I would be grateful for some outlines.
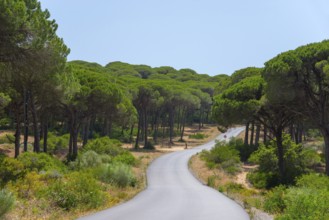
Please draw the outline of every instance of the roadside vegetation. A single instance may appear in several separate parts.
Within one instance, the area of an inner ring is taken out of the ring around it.
[[[213,174],[206,177],[206,182],[220,191],[238,197],[244,206],[257,207],[274,214],[279,219],[327,219],[328,206],[324,201],[328,201],[329,151],[329,41],[310,44],[282,53],[265,63],[264,68],[248,67],[237,71],[230,76],[224,74],[215,76],[197,73],[191,69],[177,69],[167,66],[153,68],[146,65],[135,65],[119,62],[111,62],[104,66],[84,61],[66,61],[70,51],[62,39],[56,35],[57,25],[50,17],[49,11],[43,10],[38,0],[9,0],[0,2],[0,77],[0,218],[17,219],[68,219],[113,205],[132,197],[142,188],[145,181],[144,171],[149,162],[159,154],[158,149],[187,148],[208,140],[212,135],[205,132],[207,124],[216,122],[220,131],[225,132],[229,126],[245,124],[246,130],[243,140],[234,139],[227,143],[217,143],[214,149],[199,154],[207,167]],[[244,169],[248,169],[246,175],[249,184],[233,181]]]
[[[243,140],[233,138],[228,143],[220,142],[210,151],[203,151],[191,159],[190,164],[193,173],[202,181],[209,186],[214,188],[235,200],[249,212],[250,216],[254,219],[272,219],[271,215],[276,219],[328,219],[328,204],[325,202],[328,198],[328,190],[329,178],[318,170],[324,166],[324,161],[321,157],[321,153],[314,150],[316,146],[310,145],[313,141],[309,139],[301,144],[294,143],[288,135],[284,135],[283,147],[287,148],[285,158],[287,159],[286,163],[289,168],[289,176],[285,183],[279,183],[277,161],[278,159],[275,152],[275,143],[274,139],[267,144],[260,144],[259,148],[254,150],[246,160],[243,160],[244,151],[253,147],[243,145]]]

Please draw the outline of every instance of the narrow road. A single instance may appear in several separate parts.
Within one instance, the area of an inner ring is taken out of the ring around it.
[[[193,149],[176,152],[164,155],[154,161],[147,170],[148,184],[147,189],[139,194],[131,200],[118,206],[97,213],[92,215],[80,218],[80,220],[249,220],[249,216],[241,206],[217,191],[202,184],[189,172],[188,167],[189,158],[193,155],[205,149],[210,149],[215,145],[215,140]],[[237,136],[244,128],[234,128],[225,133],[220,135],[217,139],[224,140],[224,135],[226,135],[226,139]]]

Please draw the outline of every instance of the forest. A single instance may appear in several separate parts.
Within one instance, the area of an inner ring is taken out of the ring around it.
[[[227,155],[229,172],[235,173],[235,161],[256,164],[258,168],[248,174],[248,179],[253,186],[264,191],[266,195],[264,209],[277,215],[279,219],[328,219],[328,205],[324,202],[329,200],[329,90],[329,41],[308,44],[280,54],[266,62],[262,68],[247,67],[228,75],[208,76],[187,68],[178,70],[170,66],[154,67],[117,62],[111,62],[104,66],[86,61],[66,61],[71,50],[56,33],[57,25],[50,17],[49,11],[43,10],[37,0],[9,0],[0,2],[0,124],[1,134],[0,175],[0,218],[18,206],[26,209],[30,201],[34,201],[31,211],[23,210],[20,215],[31,219],[41,217],[56,217],[73,212],[77,215],[83,210],[97,210],[118,203],[117,198],[107,193],[109,189],[118,191],[141,186],[141,180],[133,172],[141,161],[130,152],[141,150],[154,150],[154,146],[165,142],[169,146],[173,145],[173,139],[178,137],[182,143],[186,126],[196,125],[201,131],[205,124],[215,124],[222,133],[232,126],[241,125],[246,127],[243,141],[235,140],[217,150],[202,153],[201,157],[214,167],[217,162],[224,168],[222,155]],[[314,218],[315,213],[324,213],[324,217]],[[130,149],[123,148],[122,143],[130,144]],[[295,212],[305,205],[305,212]],[[55,207],[50,215],[47,211],[51,206]],[[297,200],[301,206],[294,205]]]

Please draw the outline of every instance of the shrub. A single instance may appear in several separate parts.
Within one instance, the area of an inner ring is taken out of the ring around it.
[[[207,186],[211,187],[215,187],[216,176],[209,176],[207,180]]]
[[[66,170],[65,166],[61,161],[54,157],[50,155],[45,153],[40,153],[26,152],[18,156],[17,160],[23,163],[25,169],[29,171],[46,171],[54,169],[57,170]]]
[[[189,138],[192,139],[203,139],[207,137],[207,136],[201,133],[197,133],[195,134],[189,135]]]
[[[254,145],[245,145],[242,139],[238,138],[231,138],[228,144],[231,147],[235,149],[239,152],[240,160],[243,161],[247,161],[252,153],[256,151],[258,147]]]
[[[134,165],[136,165],[136,161],[135,157],[129,152],[127,151],[113,158],[113,162],[122,163],[133,166]]]
[[[65,134],[61,136],[57,136],[54,134],[50,132],[48,134],[47,144],[48,152],[56,154],[58,152],[63,149],[67,149],[69,144],[69,134]],[[40,144],[43,145],[43,140],[41,140]]]
[[[15,201],[15,199],[11,192],[8,191],[4,189],[3,188],[0,192],[0,219],[13,208]]]
[[[266,194],[264,204],[264,209],[265,211],[273,214],[282,213],[284,210],[285,209],[284,196],[286,192],[286,187],[282,186],[279,186],[274,188]]]
[[[105,164],[95,170],[95,174],[97,178],[103,182],[110,183],[119,187],[135,186],[136,182],[136,179],[133,174],[131,170],[131,167],[125,164],[119,163],[115,163],[113,164],[109,164],[105,165]]]
[[[69,210],[73,208],[79,207],[92,208],[96,208],[104,204],[107,197],[105,193],[100,190],[100,186],[95,179],[91,176],[85,173],[74,172],[65,178],[55,181],[51,186],[48,193],[49,198],[58,206],[64,209]]]
[[[266,172],[257,171],[249,173],[248,172],[247,177],[248,181],[255,187],[261,189],[267,188],[268,189],[277,186],[279,183],[278,174],[276,173],[270,172]]]
[[[321,162],[321,157],[315,150],[311,149],[304,149],[302,153],[303,159],[304,157],[305,166],[309,168],[313,168],[320,164]]]
[[[80,165],[80,167],[85,168],[90,168],[98,166],[101,164],[102,164],[102,158],[96,152],[92,151],[87,151],[83,153],[79,159]]]
[[[309,188],[294,188],[287,189],[287,193],[284,200],[286,207],[283,215],[278,217],[277,219],[284,220],[300,219],[303,220],[325,220],[329,219],[328,205],[329,197],[329,191],[327,190],[319,189],[317,190]]]
[[[25,168],[24,164],[20,161],[13,158],[9,158],[8,157],[4,158],[0,165],[0,176],[1,184],[4,185],[8,182],[11,181],[13,181],[19,178],[21,178],[25,175],[27,171]]]
[[[226,191],[228,194],[231,193],[239,193],[244,190],[244,189],[243,185],[237,183],[231,182],[225,185]]]
[[[239,168],[240,160],[238,151],[234,149],[229,146],[225,146],[224,143],[220,142],[216,144],[216,146],[209,151],[202,151],[201,154],[201,158],[205,160],[206,161],[209,168],[212,168],[216,166],[216,164],[220,164],[220,165],[227,173],[232,174],[233,174],[239,171]]]
[[[91,150],[99,154],[107,154],[114,157],[124,152],[125,151],[122,147],[121,149],[121,142],[117,140],[108,138],[109,137],[101,137],[103,138],[99,138],[92,140],[91,140],[82,148],[83,152]]]
[[[28,199],[33,197],[34,196],[39,196],[45,189],[45,184],[43,180],[41,175],[33,171],[26,174],[27,175],[23,178],[18,179],[16,182],[12,183],[9,184],[9,188],[14,192],[15,192],[18,197]]]
[[[313,174],[306,174],[308,175],[304,175],[299,178],[298,179],[296,185],[299,187],[305,187],[313,189],[325,189],[329,191],[329,177],[323,175]]]
[[[267,146],[261,144],[258,150],[251,155],[249,159],[250,162],[255,163],[259,165],[258,171],[255,171],[261,173],[258,175],[252,174],[250,180],[255,184],[257,184],[257,180],[266,181],[266,187],[272,187],[281,184],[289,185],[295,183],[297,177],[307,172],[307,159],[305,151],[302,146],[294,143],[291,139],[289,135],[284,135],[282,144],[284,149],[284,161],[283,161],[285,169],[283,174],[281,177],[279,172],[278,163],[277,148],[275,140],[270,142],[271,143]],[[277,177],[279,181],[273,181],[273,177]],[[262,183],[257,186],[265,185]],[[256,177],[262,177],[260,178],[254,178]],[[268,179],[262,179],[264,178],[270,178]]]
[[[10,144],[15,142],[15,138],[13,134],[6,134],[0,137],[0,144]]]

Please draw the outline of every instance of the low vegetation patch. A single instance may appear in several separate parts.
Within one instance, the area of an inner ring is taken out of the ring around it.
[[[193,134],[189,135],[189,138],[192,139],[204,139],[208,137],[204,134],[200,133],[195,133],[197,134]]]
[[[221,168],[226,172],[233,175],[239,171],[241,163],[240,162],[239,152],[235,149],[229,144],[224,143],[226,142],[219,142],[215,145],[216,146],[209,151],[205,150],[201,152],[201,158],[206,161],[207,166],[211,169],[217,168]]]

